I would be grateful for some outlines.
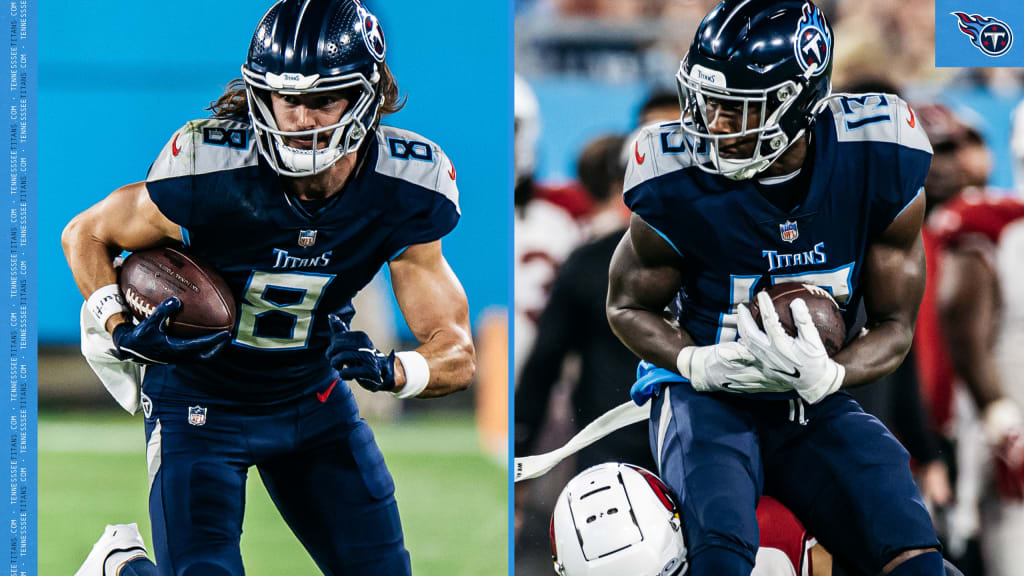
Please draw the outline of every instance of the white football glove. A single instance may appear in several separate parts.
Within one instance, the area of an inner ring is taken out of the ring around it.
[[[685,347],[679,353],[676,360],[678,372],[690,381],[695,390],[699,392],[723,391],[737,393],[778,392],[787,391],[793,389],[778,379],[766,378],[764,370],[758,367],[758,359],[740,342],[725,342],[714,345]]]
[[[754,319],[746,306],[740,304],[738,314],[738,329],[741,342],[759,359],[766,378],[780,380],[786,383],[808,403],[815,404],[840,388],[845,376],[845,368],[829,358],[804,301],[798,298],[791,302],[790,306],[798,334],[796,339],[785,333],[770,297],[764,291],[757,294],[764,332],[758,328]]]

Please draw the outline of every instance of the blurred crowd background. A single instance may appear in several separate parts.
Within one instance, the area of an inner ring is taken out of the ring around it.
[[[627,399],[637,361],[612,335],[603,316],[608,260],[629,219],[621,200],[621,181],[630,134],[644,123],[679,119],[674,76],[701,19],[719,0],[515,0],[516,133],[515,306],[515,452],[521,456],[553,450],[599,414]],[[968,187],[984,189],[987,200],[1014,202],[1024,186],[1020,169],[1024,155],[1024,126],[1014,130],[1014,111],[1024,98],[1024,71],[1010,68],[964,69],[934,67],[935,17],[933,0],[818,0],[833,26],[835,39],[833,92],[894,92],[926,114],[925,127],[937,148],[932,179],[952,186],[951,195]],[[957,389],[955,402],[959,420],[936,412],[932,373],[921,374],[912,357],[896,375],[858,398],[893,428],[911,452],[919,482],[947,549],[967,575],[1006,574],[978,541],[986,526],[986,479],[960,479],[951,452],[976,453],[990,440],[962,421],[981,421],[990,398]],[[548,521],[559,491],[575,472],[602,461],[625,460],[652,467],[644,423],[609,436],[539,479],[516,485],[516,575],[539,575],[551,572]],[[1007,396],[1024,400],[1024,382],[1009,379],[1004,369],[1001,384]],[[1010,497],[995,503],[996,515],[1021,515],[1020,500]],[[954,16],[939,16],[938,25],[956,26]],[[992,322],[1024,321],[997,317]],[[964,50],[974,50],[965,37]]]

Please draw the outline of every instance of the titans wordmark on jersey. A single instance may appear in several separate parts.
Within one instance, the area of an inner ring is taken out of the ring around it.
[[[181,227],[182,237],[191,252],[220,271],[230,286],[239,308],[231,345],[212,362],[149,368],[145,382],[147,394],[173,393],[178,387],[227,400],[264,402],[288,399],[320,386],[335,376],[324,355],[329,342],[328,314],[334,312],[348,322],[355,313],[350,300],[384,264],[411,245],[437,240],[452,230],[460,217],[454,167],[439,146],[411,132],[381,125],[361,148],[356,170],[341,191],[321,206],[307,206],[287,194],[278,175],[260,158],[248,123],[219,119],[190,121],[174,135],[151,167],[146,183],[151,198],[165,216]]]
[[[701,346],[736,339],[736,305],[748,302],[758,290],[783,282],[799,282],[817,285],[829,290],[843,309],[847,325],[852,327],[861,297],[861,271],[869,244],[921,193],[931,157],[930,144],[908,105],[891,94],[838,95],[817,117],[813,129],[811,173],[778,185],[756,180],[738,182],[706,173],[691,165],[679,122],[648,126],[639,133],[627,170],[624,195],[627,205],[671,245],[683,259],[683,283],[680,293],[680,324]],[[788,211],[781,210],[764,196],[780,192],[775,188],[794,185],[810,187],[803,203]]]

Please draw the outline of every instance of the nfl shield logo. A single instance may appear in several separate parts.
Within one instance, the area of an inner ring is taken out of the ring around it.
[[[298,245],[304,248],[307,248],[313,246],[316,240],[317,230],[302,230],[299,234],[298,241]]]
[[[198,426],[203,426],[206,422],[207,408],[199,406],[189,407],[189,413],[188,420],[191,425]]]
[[[782,240],[791,243],[797,239],[799,234],[798,232],[797,223],[792,221],[787,221],[780,225],[780,233]]]

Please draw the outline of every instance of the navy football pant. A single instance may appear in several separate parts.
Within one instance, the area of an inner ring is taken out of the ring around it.
[[[147,453],[151,480],[150,509],[156,562],[161,574],[180,576],[223,576],[244,574],[239,546],[242,527],[247,473],[255,465],[279,511],[324,574],[337,576],[408,575],[411,571],[394,494],[394,484],[368,425],[360,419],[350,391],[340,384],[323,403],[314,395],[253,414],[253,409],[199,404],[206,411],[204,419],[196,415],[190,424],[190,403],[152,397],[152,413],[146,417]]]
[[[651,437],[661,477],[679,496],[693,575],[718,574],[750,574],[759,539],[755,508],[763,490],[787,506],[832,554],[867,573],[876,573],[903,550],[939,546],[930,518],[910,474],[908,453],[877,419],[865,413],[849,395],[839,392],[810,407],[799,400],[764,400],[725,393],[701,394],[684,382],[668,387],[652,406]],[[734,557],[731,570],[723,568],[723,551]],[[706,566],[702,556],[711,549],[714,567]]]

